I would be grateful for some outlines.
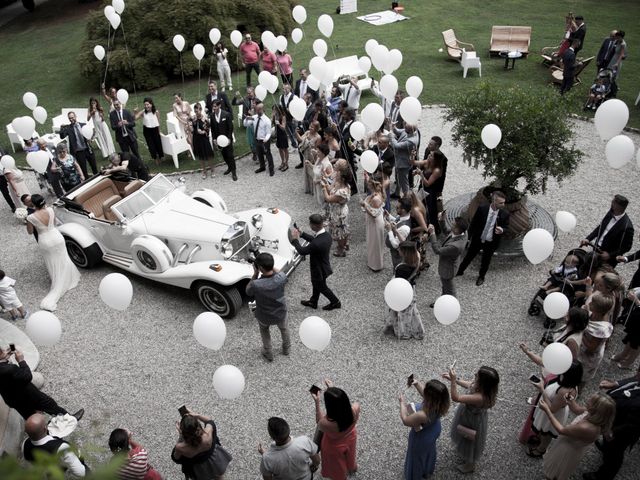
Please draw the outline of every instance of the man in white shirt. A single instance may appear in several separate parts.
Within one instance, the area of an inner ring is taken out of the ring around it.
[[[245,117],[243,123],[245,127],[253,126],[255,133],[257,155],[260,167],[254,173],[260,173],[266,171],[265,159],[265,155],[268,163],[270,177],[274,175],[274,164],[270,149],[271,125],[271,121],[264,113],[264,106],[262,102],[258,102],[255,107],[256,115]]]
[[[69,472],[73,477],[81,478],[86,476],[90,472],[86,466],[76,455],[71,449],[69,444],[60,438],[54,437],[48,434],[46,418],[42,413],[37,413],[30,416],[25,423],[25,430],[29,438],[26,439],[22,447],[24,459],[31,462],[35,460],[35,451],[39,451],[50,454],[60,454],[60,460],[61,466],[64,470]]]
[[[348,83],[338,85],[342,93],[343,98],[348,104],[349,108],[353,109],[356,113],[358,112],[361,94],[361,91],[358,85],[357,77],[351,76]]]
[[[619,194],[614,196],[610,209],[601,222],[585,239],[581,241],[581,246],[585,246],[591,244],[595,245],[597,251],[600,258],[604,261],[615,267],[617,263],[616,257],[621,255],[630,250],[632,246],[634,233],[634,227],[629,217],[625,212],[629,202],[627,198]]]
[[[284,419],[272,416],[268,421],[268,432],[274,442],[267,451],[259,444],[258,450],[262,457],[260,468],[261,473],[264,480],[311,480],[320,462],[320,456],[318,452],[318,447],[312,440],[305,436],[295,437],[290,437],[290,427]]]

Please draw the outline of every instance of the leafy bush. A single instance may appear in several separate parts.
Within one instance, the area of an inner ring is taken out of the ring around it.
[[[454,143],[463,149],[463,159],[474,168],[484,167],[483,178],[492,178],[494,186],[501,187],[513,201],[526,193],[535,194],[546,191],[548,179],[552,177],[560,182],[574,173],[583,155],[574,145],[572,131],[568,123],[567,101],[554,92],[540,88],[534,91],[516,86],[506,89],[493,86],[488,83],[483,84],[454,98],[447,110],[445,118],[454,123],[453,134]],[[482,128],[489,123],[497,124],[502,132],[502,139],[498,146],[491,152],[482,144],[481,135]]]
[[[211,64],[213,50],[209,37],[210,28],[217,27],[222,33],[221,39],[229,51],[229,62],[233,69],[236,65],[236,50],[230,42],[229,35],[234,29],[251,32],[255,41],[259,41],[261,31],[270,30],[276,35],[288,35],[292,28],[291,10],[295,2],[291,0],[270,0],[266,3],[252,0],[167,0],[152,2],[145,0],[128,0],[122,16],[122,24],[113,35],[102,8],[112,2],[105,2],[87,17],[86,39],[83,43],[78,59],[83,76],[93,80],[104,78],[106,58],[100,63],[93,54],[94,46],[100,44],[107,50],[107,32],[111,33],[111,47],[109,51],[107,84],[130,89],[133,85],[129,58],[130,56],[137,88],[148,89],[160,87],[181,76],[179,55],[172,42],[173,36],[178,33],[184,36],[186,45],[182,53],[183,66],[185,77],[197,75],[198,63],[192,53],[192,48],[197,42],[205,46],[206,54],[202,62],[203,75],[207,75]],[[129,56],[125,48],[125,34]]]

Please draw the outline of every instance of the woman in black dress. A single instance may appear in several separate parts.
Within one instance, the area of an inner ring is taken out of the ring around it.
[[[441,194],[443,189],[445,177],[444,176],[445,171],[444,166],[444,155],[439,151],[434,151],[428,156],[426,165],[420,170],[423,189],[427,195],[424,200],[427,210],[429,219],[433,224],[435,228],[436,234],[440,234],[440,229],[439,222],[433,220],[438,218],[438,212],[437,199]]]
[[[284,171],[288,170],[289,152],[288,153],[289,143],[286,128],[286,113],[283,107],[274,104],[273,108],[272,123],[275,127],[276,135],[276,146],[280,155],[281,163],[278,168],[280,171]]]
[[[207,179],[206,169],[211,168],[211,177],[214,177],[214,167],[210,165],[210,161],[215,156],[211,145],[209,141],[209,133],[210,129],[209,122],[203,114],[201,105],[198,103],[194,106],[195,116],[192,121],[193,141],[193,148],[195,157],[201,162],[202,168],[202,178]]]

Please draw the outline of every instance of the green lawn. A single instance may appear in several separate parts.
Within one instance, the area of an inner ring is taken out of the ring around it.
[[[583,56],[596,55],[603,38],[614,28],[626,30],[630,54],[624,63],[619,80],[619,98],[626,102],[631,111],[629,126],[640,127],[640,109],[632,105],[639,91],[640,65],[633,51],[638,42],[637,20],[640,16],[640,3],[634,0],[623,0],[604,6],[602,1],[586,0],[561,3],[550,0],[486,0],[480,3],[460,0],[405,1],[406,14],[411,20],[378,27],[356,20],[354,15],[332,15],[335,26],[327,59],[355,54],[363,56],[366,39],[374,38],[391,48],[399,48],[404,56],[403,66],[395,73],[402,88],[410,75],[420,75],[425,85],[421,98],[423,104],[446,104],[451,96],[463,92],[480,81],[477,71],[472,70],[467,79],[463,79],[460,66],[438,50],[442,47],[441,31],[452,27],[460,40],[473,43],[482,61],[483,80],[506,86],[516,83],[529,88],[548,89],[549,95],[557,95],[557,91],[549,85],[549,71],[540,64],[538,53],[542,47],[557,44],[563,33],[564,16],[569,9],[585,17],[588,29]],[[61,107],[87,106],[89,96],[98,94],[99,79],[88,80],[81,77],[76,59],[80,42],[84,35],[84,13],[87,8],[102,8],[99,3],[79,7],[76,0],[58,0],[45,3],[35,14],[22,16],[0,30],[0,74],[1,96],[0,123],[3,129],[15,117],[30,113],[22,103],[23,92],[32,91],[38,95],[40,105],[46,108],[50,118],[58,114]],[[501,58],[488,58],[491,25],[531,25],[533,29],[530,57],[517,62],[514,70],[504,71]],[[323,13],[332,13],[335,2],[309,0],[304,2],[309,17],[302,28],[306,36],[299,45],[289,42],[295,68],[305,66],[313,55],[311,45],[316,38],[322,38],[316,26],[316,18]],[[140,104],[143,96],[151,95],[164,115],[170,109],[173,91],[180,90],[192,103],[197,98],[199,86],[202,97],[206,92],[208,65],[206,56],[202,82],[188,80],[183,88],[180,80],[152,92],[138,92],[137,98],[131,93],[130,107]],[[566,101],[572,102],[576,113],[580,113],[587,91],[596,72],[595,65],[589,67],[582,77],[584,81]],[[388,0],[359,1],[360,15],[389,8]],[[236,154],[248,151],[241,130],[237,136]],[[197,168],[197,164],[182,156],[181,169]],[[167,158],[160,167],[160,171],[173,171],[173,164]],[[234,74],[234,84],[244,85],[244,75]],[[44,127],[38,125],[40,134],[51,128],[49,118]],[[9,147],[7,136],[2,134],[0,142],[5,148]],[[363,97],[362,105],[374,99],[369,93]],[[22,163],[25,156],[20,152],[15,158]],[[146,147],[142,143],[141,152],[147,157]],[[371,75],[380,78],[372,68]]]

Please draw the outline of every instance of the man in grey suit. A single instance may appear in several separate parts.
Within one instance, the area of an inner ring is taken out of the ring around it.
[[[403,196],[410,189],[409,180],[409,176],[412,165],[412,161],[411,157],[414,151],[417,150],[419,141],[415,125],[405,124],[405,129],[392,129],[393,134],[390,138],[392,147],[395,155],[396,183],[396,190],[395,195]]]
[[[465,248],[466,242],[466,231],[468,227],[467,221],[461,217],[456,217],[455,222],[447,236],[438,244],[434,226],[430,225],[428,229],[429,237],[429,241],[433,250],[439,257],[438,271],[442,286],[442,295],[449,295],[456,296],[455,286],[453,281],[457,268],[457,263]],[[440,224],[442,231],[446,232],[446,226],[442,220],[442,212],[439,216]]]

